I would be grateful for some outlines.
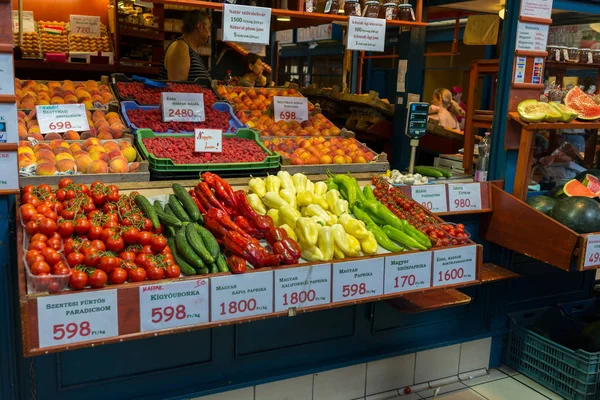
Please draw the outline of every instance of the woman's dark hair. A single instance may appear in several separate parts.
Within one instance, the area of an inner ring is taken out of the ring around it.
[[[248,53],[246,56],[246,66],[247,72],[252,72],[249,65],[251,64],[255,64],[257,60],[260,60],[261,58],[260,56],[254,53]]]
[[[194,11],[189,11],[184,14],[182,18],[183,23],[182,30],[183,33],[191,33],[195,31],[196,27],[199,22],[203,22],[208,19],[210,21],[210,16],[206,12],[199,10],[192,10]]]

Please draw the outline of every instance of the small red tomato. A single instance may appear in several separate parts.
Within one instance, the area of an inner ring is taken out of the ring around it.
[[[49,239],[48,238],[46,235],[42,234],[35,234],[30,238],[30,242],[37,241],[41,241],[45,242]]]
[[[124,247],[124,242],[122,238],[118,234],[114,234],[114,235],[110,237],[105,241],[106,247],[107,250],[112,252],[115,253],[119,253],[123,251]]]
[[[152,267],[147,269],[146,271],[148,279],[152,280],[156,280],[163,279],[165,275],[165,269],[154,266]]]
[[[57,251],[61,249],[61,239],[59,238],[50,238],[46,243],[47,246]]]
[[[82,253],[74,253],[76,252],[68,254],[67,257],[67,261],[70,267],[72,268],[78,265],[82,264],[85,257]]]
[[[63,189],[67,186],[73,183],[73,180],[69,178],[62,178],[58,183],[58,187],[61,189]]]
[[[152,268],[159,266],[158,265],[157,261],[153,256],[149,255],[145,260],[142,266],[147,272],[150,268]]]
[[[170,265],[166,267],[165,272],[165,276],[168,278],[175,278],[180,276],[180,267],[177,265]]]
[[[57,231],[57,225],[55,221],[51,219],[47,218],[44,218],[40,223],[39,228],[39,232],[44,234],[47,236],[53,235],[52,234]]]
[[[69,284],[73,289],[80,290],[87,286],[89,280],[88,276],[85,272],[78,270],[74,270],[72,273],[71,278],[70,276]]]
[[[143,246],[150,245],[152,240],[152,233],[148,231],[143,231],[139,233],[138,243]]]
[[[31,273],[34,275],[39,275],[43,273],[48,274],[49,274],[51,270],[50,266],[47,262],[43,261],[39,261],[34,263],[30,266]]]
[[[58,224],[57,228],[57,232],[58,232],[60,236],[65,238],[70,236],[74,233],[75,227],[72,221],[68,220],[63,220]]]
[[[153,252],[155,253],[159,253],[163,251],[163,250],[167,245],[167,240],[164,236],[160,235],[154,235],[152,238],[151,243],[150,245]]]
[[[112,256],[102,256],[99,263],[98,268],[99,268],[108,274],[109,274],[116,268],[121,264],[121,260],[119,258]]]
[[[101,226],[93,225],[92,225],[88,231],[88,239],[93,240],[91,241],[101,239],[101,237],[103,229]]]
[[[91,243],[91,247],[95,248],[100,251],[102,252],[106,250],[106,247],[104,242],[100,240],[92,240]]]
[[[128,271],[128,280],[131,282],[140,282],[145,280],[147,275],[146,271],[142,268],[139,267]]]
[[[122,260],[127,261],[134,261],[136,257],[136,255],[134,252],[128,251],[124,251],[119,254],[119,258]]]
[[[55,250],[53,249],[49,249],[52,251],[48,251],[44,256],[44,257],[46,261],[50,266],[54,266],[55,265],[61,261],[61,257],[59,253]]]
[[[89,248],[85,250],[84,251],[84,257],[83,264],[89,267],[96,267],[99,263],[101,257],[100,254],[97,249],[93,248]]]
[[[135,264],[139,267],[143,267],[146,260],[146,258],[150,255],[143,253],[141,253],[137,255],[134,261]]]
[[[107,274],[103,271],[99,269],[95,269],[91,275],[89,277],[89,282],[91,287],[94,288],[100,288],[105,286],[107,282],[108,278]]]
[[[47,247],[46,243],[42,241],[32,241],[34,242],[30,242],[28,249],[29,250],[37,250],[41,252],[43,249]]]
[[[138,229],[132,227],[128,229],[127,229],[122,233],[122,237],[125,243],[129,245],[130,244],[135,244],[138,242],[140,233]]]
[[[147,254],[151,255],[154,254],[150,245],[144,245],[140,252],[142,254]]]
[[[52,267],[52,274],[57,275],[67,275],[70,273],[70,269],[62,262],[60,262],[58,263]]]
[[[75,232],[79,235],[86,235],[91,225],[87,218],[83,217],[79,217],[81,218],[77,218],[75,226]]]
[[[143,227],[144,231],[148,231],[148,232],[152,231],[153,227],[152,221],[149,219],[148,218],[144,218],[143,221]]]
[[[124,283],[127,279],[128,275],[127,271],[125,269],[118,267],[120,268],[115,268],[109,275],[109,279],[110,283],[115,284],[120,284]]]

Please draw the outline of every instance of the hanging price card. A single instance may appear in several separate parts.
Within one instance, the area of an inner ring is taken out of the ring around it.
[[[285,311],[292,307],[303,308],[323,304],[327,304],[331,302],[331,264],[326,264],[322,265],[314,265],[309,267],[275,270],[275,312]]]
[[[195,129],[195,152],[213,152],[218,153],[222,152],[222,131],[217,129]]]
[[[37,298],[39,342],[40,348],[86,341],[98,340],[111,337],[118,336],[117,290],[101,290],[68,295],[50,296],[45,296]]]
[[[466,211],[479,210],[482,208],[480,183],[470,183],[468,184],[448,184],[449,212],[459,211]]]
[[[223,41],[236,42],[240,42],[269,45],[270,40],[270,32],[271,12],[271,8],[244,6],[225,3],[223,7]]]
[[[476,280],[476,267],[477,263],[476,250],[476,245],[434,251],[433,260],[433,286],[440,286],[449,285]]]
[[[12,53],[0,53],[0,95],[8,94],[12,95],[15,94],[14,78],[15,74],[13,66],[13,57]]]
[[[383,52],[385,44],[386,20],[384,19],[360,17],[351,16],[349,18],[347,38],[347,49],[351,50],[372,51]]]
[[[17,152],[14,151],[10,152],[0,152],[0,171],[3,171],[0,175],[0,190],[17,190],[17,192],[19,188],[18,169],[18,159]]]
[[[94,16],[76,15],[70,14],[70,29],[71,33],[79,35],[99,37],[101,35],[100,28],[100,16]]]
[[[204,98],[203,94],[193,93],[179,93],[163,92],[161,95],[161,104],[163,121],[168,122],[172,121],[183,122],[201,122],[205,121],[205,117]]]
[[[56,132],[60,133],[72,130],[77,132],[89,130],[89,125],[86,113],[85,105],[81,104],[65,104],[61,105],[48,105],[36,106],[36,114],[41,133],[44,134],[52,132]]]
[[[549,29],[549,25],[537,24],[532,23],[518,22],[517,27],[517,31],[516,50],[537,51],[542,52],[546,51],[546,46],[548,38]]]
[[[205,323],[209,322],[209,289],[208,279],[197,279],[199,280],[142,286],[139,287],[140,305],[140,328],[141,332]]]
[[[593,234],[587,236],[587,240],[584,257],[584,268],[596,267],[600,265],[600,234]]]
[[[308,120],[308,99],[306,98],[289,97],[281,96],[273,96],[274,118],[276,122],[280,120],[289,121],[295,121],[300,122]]]
[[[274,312],[273,311],[273,271],[260,272],[211,278],[211,321],[221,321],[246,317]]]
[[[16,103],[0,103],[0,143],[18,143],[19,140],[18,135],[18,129],[17,108]]]
[[[32,11],[22,11],[23,30],[22,28],[23,33],[31,33],[35,32],[35,25],[34,16]],[[19,32],[19,14],[18,10],[12,10],[13,28],[13,32]]]
[[[551,0],[522,0],[521,5],[520,16],[533,17],[538,18],[551,19],[552,7],[553,1]]]
[[[383,294],[384,258],[375,258],[338,263],[334,263],[332,277],[333,281],[332,290],[332,294],[333,302],[339,302],[377,296]]]
[[[419,289],[427,288],[431,286],[431,274],[432,252],[420,252],[403,255],[385,256],[385,275],[384,294],[397,293]]]
[[[447,206],[446,185],[423,185],[419,186],[411,186],[411,197],[425,208],[434,213],[447,211]]]

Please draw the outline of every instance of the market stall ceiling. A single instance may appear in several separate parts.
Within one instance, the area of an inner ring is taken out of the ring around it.
[[[505,0],[474,0],[472,1],[468,1],[458,2],[431,7],[428,8],[429,12],[435,11],[439,11],[442,9],[448,10],[449,9],[458,10],[468,12],[496,14],[502,9],[504,8]],[[553,9],[552,15],[565,12],[566,11]]]

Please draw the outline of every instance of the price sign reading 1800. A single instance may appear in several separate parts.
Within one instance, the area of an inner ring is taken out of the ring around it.
[[[208,279],[197,279],[199,280],[149,285],[139,287],[140,305],[140,328],[141,332],[205,323],[209,322],[209,300]]]
[[[270,271],[244,274],[211,278],[211,321],[221,321],[269,313],[273,312],[273,272]]]
[[[117,290],[106,290],[101,292],[80,293],[68,295],[39,297],[37,301],[38,317],[39,344],[40,348],[86,341],[98,340],[111,337],[118,336]]]
[[[377,296],[383,294],[384,257],[381,257],[333,264],[333,277],[332,296],[333,302],[339,302]]]
[[[472,281],[477,279],[476,274],[477,256],[476,245],[467,246],[434,251],[433,260],[433,286],[443,286]]]
[[[303,98],[279,96],[273,96],[273,107],[275,121],[283,120],[286,121],[294,121],[301,122],[308,119],[308,102],[307,98]]]
[[[323,264],[300,268],[292,268],[275,270],[275,312],[285,311],[292,307],[301,308],[330,303],[331,299],[331,264]]]
[[[583,267],[586,268],[598,266],[600,265],[600,234],[587,235],[587,242],[584,256],[585,258]]]
[[[460,211],[480,210],[482,207],[480,184],[478,183],[471,183],[467,184],[449,184],[448,186],[449,212]]]

